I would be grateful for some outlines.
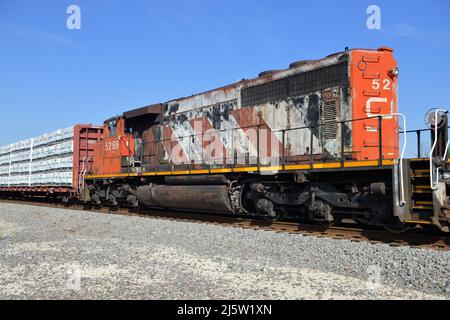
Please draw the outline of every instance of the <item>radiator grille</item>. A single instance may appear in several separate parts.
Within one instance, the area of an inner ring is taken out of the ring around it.
[[[348,81],[348,77],[347,62],[341,63],[316,70],[298,74],[293,76],[289,80],[289,94],[292,96],[301,95],[320,90],[346,85]]]
[[[273,81],[263,84],[247,88],[242,90],[242,106],[256,105],[283,98],[288,96],[287,88],[288,82],[288,78]]]
[[[315,70],[302,73],[286,78],[243,89],[241,95],[242,106],[247,106],[256,105],[291,96],[295,96],[302,95],[329,88],[344,86],[348,85],[348,61],[340,63]]]

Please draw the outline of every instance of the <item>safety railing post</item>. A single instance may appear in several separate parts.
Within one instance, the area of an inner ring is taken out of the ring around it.
[[[313,154],[313,140],[314,136],[312,130],[313,132],[313,127],[310,127],[310,163],[312,167],[314,161],[313,156],[314,152]]]
[[[382,133],[382,122],[383,118],[382,116],[378,116],[378,126],[379,150],[379,163],[380,167],[382,165],[383,157],[383,150]]]
[[[418,152],[417,152],[419,160],[421,157],[421,132],[419,129],[417,132],[417,148]]]
[[[205,159],[205,152],[206,152],[204,147],[204,132],[202,127],[201,139],[200,143],[201,157],[202,169],[206,168],[207,166]],[[211,168],[211,163],[212,159],[209,159],[209,171]]]
[[[258,112],[258,116],[259,122],[258,120],[257,137],[257,162],[258,172],[260,169],[261,164],[260,153],[260,134],[262,123],[262,112],[260,111]]]
[[[344,167],[345,157],[345,140],[344,142],[345,137],[345,133],[344,129],[345,121],[341,121],[343,122],[340,122],[341,130],[341,166]]]
[[[194,136],[195,135],[190,135],[192,136],[189,136],[189,169],[188,167],[189,172],[193,170],[193,166],[195,159],[195,153],[192,147],[194,143],[193,144]]]
[[[286,132],[283,128],[282,133],[282,170],[286,169],[285,168],[285,132]]]

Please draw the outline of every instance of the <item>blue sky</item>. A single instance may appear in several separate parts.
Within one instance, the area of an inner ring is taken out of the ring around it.
[[[175,0],[171,1],[141,0],[86,0],[54,1],[0,0],[0,94],[1,126],[0,144],[5,144],[78,123],[102,123],[104,119],[127,110],[188,95],[230,83],[242,78],[252,78],[263,70],[287,67],[292,61],[320,58],[348,47],[376,48],[382,46],[393,47],[400,66],[400,110],[407,114],[409,127],[423,127],[424,114],[431,107],[450,107],[450,2],[446,0],[413,1],[349,0],[334,1],[232,0]],[[380,5],[382,14],[382,29],[370,31],[366,26],[366,10],[369,4]],[[67,30],[66,25],[66,7],[76,3],[81,9],[81,30]]]

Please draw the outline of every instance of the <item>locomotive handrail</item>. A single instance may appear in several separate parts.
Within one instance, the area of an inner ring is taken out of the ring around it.
[[[351,119],[346,120],[342,121],[340,120],[336,121],[332,120],[322,122],[318,124],[310,126],[306,126],[296,127],[284,129],[279,129],[271,130],[271,132],[275,132],[290,131],[304,129],[311,129],[323,126],[327,124],[334,123],[338,124],[344,122],[344,123],[361,121],[365,120],[376,119],[380,117],[391,117],[395,114],[387,114],[383,115],[379,115],[361,118]],[[238,130],[246,129],[259,126],[259,124],[254,125],[240,126],[239,127],[228,129],[224,129],[222,130],[216,129],[216,132],[226,132]],[[177,139],[184,138],[190,138],[201,134],[193,135],[178,136]],[[149,142],[168,141],[172,139],[166,139],[164,140],[154,140]],[[213,134],[211,133],[203,133],[206,134]]]
[[[335,121],[331,120],[322,122],[318,124],[310,126],[306,126],[296,127],[284,129],[279,129],[271,130],[271,132],[277,132],[298,130],[305,129],[311,129],[323,126],[327,124],[334,123],[338,124],[343,122],[344,123],[360,121],[373,119],[377,119],[380,117],[391,117],[395,114],[388,114],[384,115],[380,115],[362,118],[352,119],[341,121]],[[246,129],[259,126],[259,124],[254,125],[240,126],[235,128],[220,130],[216,129],[215,133],[220,132],[220,133],[233,131],[238,130]],[[214,133],[201,133],[203,134],[189,135],[181,136],[177,136],[177,139],[191,138],[195,136],[204,135],[210,135]],[[148,142],[152,143],[164,141],[174,141],[170,139],[157,140],[156,139]]]
[[[446,147],[442,161],[443,160],[444,162],[447,157],[447,153],[450,145],[450,140],[448,140],[446,146]],[[436,174],[436,183],[440,182],[439,181],[439,175],[440,167],[437,167]],[[434,190],[438,190],[436,189],[438,188],[434,189]]]
[[[450,140],[448,140],[446,146],[444,153],[444,154],[443,158],[444,162],[447,157],[448,152],[450,145]]]
[[[289,132],[295,130],[312,129],[324,126],[331,123],[341,124],[346,123],[351,123],[364,120],[377,119],[394,116],[394,114],[387,114],[383,115],[379,115],[367,117],[352,119],[341,121],[333,121],[335,120],[325,121],[311,126],[300,126],[291,128],[279,129],[271,129],[270,131],[273,133],[282,133],[284,138],[285,132]],[[242,130],[250,128],[260,128],[260,124],[256,125],[250,125],[227,129],[217,130],[213,133],[214,132],[203,132],[200,134],[177,136],[177,140],[181,140],[189,138],[189,149],[190,149],[191,145],[191,138],[202,136],[202,141],[205,135],[210,135],[219,133],[232,132],[232,133],[238,130]],[[173,137],[168,139],[155,139],[146,143],[148,144],[162,142],[174,141]],[[380,155],[378,160],[382,161],[382,145],[380,140]],[[158,156],[149,154],[144,156]],[[381,127],[379,131],[381,139]],[[259,153],[259,147],[257,151]],[[191,151],[189,150],[189,154]],[[406,141],[406,134],[405,139]],[[312,147],[311,152],[312,154]]]
[[[436,109],[435,112],[435,123],[434,130],[435,134],[434,138],[434,142],[430,152],[429,160],[430,162],[430,186],[432,190],[436,190],[439,188],[435,186],[439,181],[439,167],[437,167],[436,172],[436,180],[434,183],[433,178],[433,155],[435,150],[437,146],[438,128],[438,114],[439,112],[443,112],[448,115],[449,111],[444,109]],[[446,153],[448,150],[448,146],[449,142],[447,142],[446,151],[444,154],[444,159],[445,161]]]
[[[403,146],[401,154],[399,160],[399,168],[400,184],[401,194],[400,205],[402,206],[406,204],[405,197],[405,189],[403,175],[403,160],[405,155],[407,142],[407,135],[406,131],[407,125],[406,116],[402,113],[391,113],[393,114],[383,115],[386,116],[393,116],[402,117],[403,121],[404,133],[403,132],[404,137]]]
[[[379,162],[382,166],[383,155],[382,134],[382,119],[390,117],[401,117],[403,120],[403,129],[401,132],[404,136],[403,147],[402,145],[401,153],[398,159],[398,165],[400,185],[400,197],[399,201],[402,206],[406,204],[405,197],[405,191],[403,167],[403,161],[406,152],[407,138],[407,123],[406,116],[401,113],[392,113],[390,114],[386,114],[366,117],[341,121],[326,121],[310,126],[301,126],[292,128],[271,130],[272,133],[282,133],[282,165],[285,166],[285,133],[293,130],[312,129],[324,126],[331,123],[340,124],[342,130],[342,125],[346,123],[351,123],[359,121],[374,119],[378,119],[379,145]],[[202,142],[205,135],[210,135],[214,133],[203,132],[200,134],[181,136],[177,136],[177,140],[189,138],[188,147],[189,157],[191,157],[193,140],[196,137],[202,136]],[[250,128],[261,128],[261,120],[260,123],[256,125],[243,126],[229,129],[220,130],[216,130],[215,133],[230,132],[234,133],[235,131]],[[312,164],[314,161],[314,156],[313,136],[311,133],[310,150],[310,160]],[[345,158],[344,154],[343,135],[341,138],[341,161],[343,162]],[[260,151],[259,140],[258,138],[257,153],[257,166],[260,167]],[[156,140],[152,142],[154,143],[158,142],[173,141],[173,139],[168,139]],[[190,169],[195,160],[193,158],[188,165],[189,169]],[[202,152],[202,164],[204,161],[204,155]],[[232,139],[232,143],[234,143],[234,139]],[[173,172],[173,167],[170,168]],[[256,136],[259,138],[259,134]]]
[[[84,183],[84,179],[83,175],[87,174],[86,173],[87,168],[86,165],[86,157],[83,157],[82,162],[82,167],[80,171],[79,170],[78,179],[78,190],[79,190],[83,189]]]
[[[408,134],[404,133],[404,139],[401,157],[400,156],[399,162],[399,166],[401,181],[402,179],[401,186],[401,204],[404,205],[406,204],[404,191],[405,192],[403,176],[403,159],[405,155],[407,142],[407,135]],[[403,124],[406,131],[407,125],[406,121],[406,117],[405,115],[401,113],[396,113],[403,118]]]
[[[422,152],[421,150],[422,146],[421,139],[422,135],[420,135],[424,132],[431,132],[432,130],[431,128],[427,128],[425,129],[407,130],[406,133],[416,133],[417,135],[417,158],[422,158]],[[400,134],[402,134],[405,132],[403,131],[399,131]],[[450,140],[449,142],[449,149],[450,147]],[[447,128],[450,129],[450,126]],[[427,157],[428,159],[428,156]]]

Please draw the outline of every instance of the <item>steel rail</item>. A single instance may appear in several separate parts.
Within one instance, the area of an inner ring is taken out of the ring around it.
[[[422,233],[395,233],[370,227],[362,227],[353,223],[344,223],[335,226],[331,226],[309,223],[302,223],[287,221],[273,221],[242,216],[232,216],[223,214],[201,213],[189,211],[166,210],[160,209],[135,209],[111,207],[98,207],[88,206],[76,203],[68,204],[44,201],[0,199],[0,203],[4,203],[39,206],[53,208],[84,211],[97,213],[110,214],[115,214],[183,222],[211,224],[244,229],[248,229],[277,232],[282,233],[299,234],[305,236],[312,236],[320,238],[328,238],[345,240],[349,240],[355,242],[368,242],[374,244],[379,244],[383,243],[392,246],[402,246],[446,251],[450,251],[450,238],[439,231]]]

